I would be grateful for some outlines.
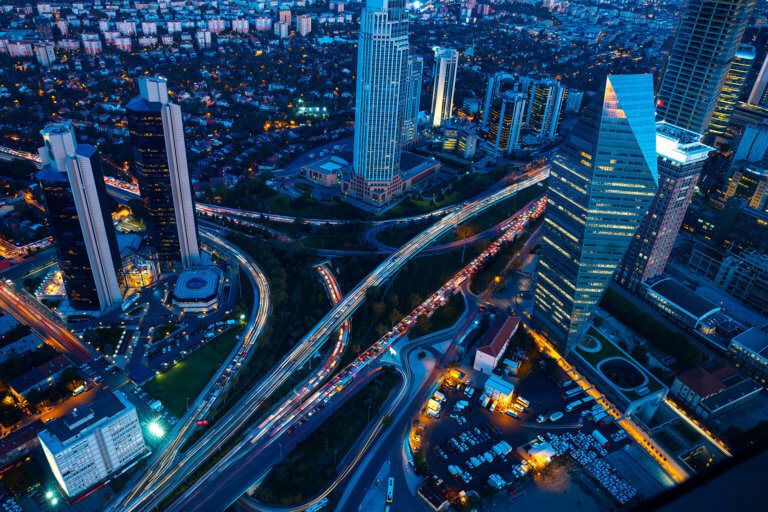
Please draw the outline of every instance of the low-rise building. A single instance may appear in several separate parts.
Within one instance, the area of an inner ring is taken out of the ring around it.
[[[202,267],[186,271],[179,275],[173,294],[173,304],[184,312],[193,313],[205,313],[215,310],[218,306],[222,275],[221,270],[216,267]]]
[[[761,328],[753,327],[734,337],[731,341],[728,348],[728,352],[735,366],[764,386],[768,385],[768,325]]]
[[[147,453],[136,409],[121,392],[109,393],[99,393],[90,404],[74,411],[70,414],[49,422],[39,436],[41,446],[52,471],[63,492],[70,497],[77,496],[120,472]]]
[[[673,322],[691,331],[697,330],[707,318],[719,312],[721,308],[673,280],[666,277],[646,287],[645,299],[651,306]]]
[[[38,366],[13,379],[9,382],[9,386],[12,393],[18,400],[23,402],[29,393],[49,388],[56,384],[64,371],[72,366],[69,360],[63,355],[58,355],[49,361]]]
[[[473,369],[487,374],[491,374],[495,370],[507,348],[510,340],[517,331],[520,320],[517,316],[503,315],[496,319],[490,329],[479,342],[474,357]]]
[[[328,156],[317,160],[305,166],[301,172],[304,177],[310,181],[326,187],[336,187],[340,185],[342,170],[349,165],[349,162],[338,156]]]
[[[683,406],[695,415],[704,420],[720,416],[755,399],[763,388],[752,378],[745,378],[731,366],[726,365],[711,371],[701,367],[694,368],[677,376],[670,389],[670,394],[679,405]]]
[[[34,350],[41,346],[44,342],[35,334],[31,333],[11,343],[0,348],[0,364],[13,357],[25,354]]]

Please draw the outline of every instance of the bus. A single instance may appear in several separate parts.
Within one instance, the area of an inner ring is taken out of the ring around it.
[[[394,478],[389,476],[388,483],[386,501],[388,503],[392,503],[393,501],[394,487]]]

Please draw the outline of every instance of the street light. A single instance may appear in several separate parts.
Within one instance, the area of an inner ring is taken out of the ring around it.
[[[162,439],[165,435],[165,431],[164,427],[160,424],[158,420],[154,420],[149,423],[147,427],[149,434],[158,439]]]

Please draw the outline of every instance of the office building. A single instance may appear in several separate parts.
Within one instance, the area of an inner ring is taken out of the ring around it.
[[[403,0],[369,0],[362,11],[358,50],[353,170],[349,191],[353,195],[369,203],[381,205],[389,202],[401,194],[403,190],[400,163],[407,90],[406,79],[409,51],[408,20]]]
[[[746,374],[753,378],[764,386],[768,385],[768,325],[760,327],[753,327],[734,337],[731,341],[728,348],[728,353],[736,366],[738,368]]]
[[[174,267],[179,263],[185,268],[199,264],[200,259],[194,201],[187,162],[181,111],[178,105],[170,102],[165,77],[141,77],[139,81],[140,95],[129,102],[126,108],[140,192],[147,214],[147,230],[150,242],[157,251],[159,262],[165,267]]]
[[[307,35],[311,32],[312,28],[312,18],[307,15],[302,15],[298,17],[297,25],[298,23],[298,29],[299,33],[302,37]]]
[[[118,473],[147,453],[136,409],[120,391],[114,393],[100,392],[92,402],[66,415],[45,424],[45,429],[38,434],[39,441],[51,469],[62,491],[69,497],[77,496]]]
[[[765,107],[768,106],[768,52],[763,61],[760,69],[749,95],[748,103],[752,105]]]
[[[657,113],[661,120],[697,133],[703,133],[709,125],[716,103],[756,2],[756,0],[689,0],[684,6],[658,94]]]
[[[741,44],[734,57],[717,101],[709,127],[709,132],[718,135],[724,135],[730,123],[732,114],[740,99],[746,82],[751,72],[755,57],[755,49],[752,45]]]
[[[483,105],[482,120],[482,125],[487,126],[489,122],[494,101],[504,92],[513,88],[516,82],[515,78],[512,74],[505,72],[498,72],[489,77]]]
[[[701,143],[699,134],[673,126],[660,121],[656,126],[656,142],[658,173],[658,190],[615,275],[616,281],[632,291],[637,292],[642,282],[662,274],[691,200],[702,168],[710,152],[715,149]]]
[[[506,154],[520,149],[525,116],[526,98],[525,93],[516,93],[507,91],[494,101],[488,125],[487,139],[498,152]]]
[[[723,201],[727,203],[731,198],[735,197],[746,201],[748,207],[761,211],[768,211],[768,168],[759,165],[749,164],[734,169],[728,180],[726,190],[724,194]]]
[[[458,51],[454,49],[437,47],[434,49],[435,55],[434,79],[431,112],[433,128],[439,128],[443,122],[449,119],[452,115],[454,95],[458,65]]]
[[[750,124],[745,129],[734,154],[732,160],[735,164],[742,161],[753,163],[759,163],[765,160],[768,149],[768,126],[759,126]]]
[[[526,123],[531,131],[540,138],[555,139],[561,118],[564,102],[567,96],[565,87],[556,80],[552,79],[543,79],[532,82],[529,87],[528,106],[526,117]]]
[[[658,180],[654,112],[653,83],[650,75],[610,75],[603,90],[578,121],[552,163],[535,292],[535,318],[538,324],[556,345],[565,351],[570,350],[588,326],[596,307],[611,279],[656,193]]]
[[[414,144],[418,137],[418,115],[419,117],[423,71],[423,57],[409,56],[407,63],[406,82],[406,103],[402,134],[404,147],[408,147]]]
[[[50,125],[41,131],[45,145],[38,150],[43,168],[37,175],[43,194],[49,226],[55,245],[57,260],[63,276],[66,293],[71,307],[81,310],[104,310],[122,302],[120,283],[121,268],[119,251],[98,153],[95,147],[85,144],[78,144],[71,121],[66,121]]]

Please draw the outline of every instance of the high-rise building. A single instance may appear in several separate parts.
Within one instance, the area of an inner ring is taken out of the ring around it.
[[[753,163],[759,163],[765,161],[768,153],[768,126],[759,126],[751,125],[746,126],[733,157],[733,163],[735,164],[741,161]]]
[[[299,34],[303,37],[307,35],[311,32],[312,28],[312,18],[307,15],[300,15],[297,22]]]
[[[742,44],[735,55],[718,98],[709,127],[709,132],[718,135],[725,134],[730,122],[732,114],[740,99],[746,82],[751,72],[756,53],[754,46]]]
[[[408,69],[409,46],[408,21],[403,0],[368,0],[362,12],[358,51],[353,171],[350,187],[351,194],[370,203],[384,204],[403,193],[403,185],[400,170],[401,146],[408,91],[406,77]]]
[[[483,105],[482,120],[482,125],[486,127],[490,119],[491,113],[494,101],[504,92],[513,88],[516,81],[515,77],[510,73],[501,71],[489,77]]]
[[[768,53],[767,53],[762,63],[761,67],[751,91],[747,103],[758,106],[768,106]]]
[[[539,137],[551,139],[555,139],[561,118],[565,99],[567,95],[565,87],[554,79],[543,79],[532,82],[529,87],[528,110],[526,116],[526,124]]]
[[[507,91],[502,94],[493,104],[488,125],[487,139],[498,152],[507,153],[520,149],[522,132],[525,117],[526,97],[525,93]]]
[[[71,121],[65,121],[60,123],[49,125],[41,132],[45,145],[38,150],[43,165],[38,177],[45,201],[49,227],[54,240],[57,258],[63,277],[66,292],[70,303],[74,308],[84,310],[103,310],[122,302],[120,283],[121,268],[119,250],[113,223],[97,150],[93,146],[77,143]]]
[[[660,119],[682,128],[703,134],[710,122],[718,97],[757,0],[689,0],[683,10],[658,94],[658,104],[657,113]]]
[[[56,62],[55,47],[53,43],[45,43],[35,46],[35,54],[38,61],[42,66],[47,67],[51,65]]]
[[[290,9],[281,9],[279,12],[279,17],[278,19],[279,23],[284,23],[288,25],[290,25],[291,24],[292,14]]]
[[[75,497],[118,473],[147,453],[136,408],[120,391],[113,393],[99,392],[94,400],[66,415],[47,423],[38,436],[43,452],[60,487],[68,497]]]
[[[734,168],[732,173],[728,180],[726,190],[724,194],[723,203],[728,202],[731,198],[736,197],[745,201],[749,207],[761,211],[768,211],[768,168],[759,165],[747,164]]]
[[[423,57],[410,55],[407,62],[406,83],[406,103],[402,134],[403,138],[403,143],[405,147],[411,146],[417,139],[418,118],[420,105],[423,73]]]
[[[435,58],[434,79],[431,114],[432,114],[432,126],[436,128],[440,127],[444,121],[448,120],[452,116],[454,93],[455,89],[459,55],[456,49],[435,47]]]
[[[147,213],[147,228],[150,242],[156,250],[161,264],[173,267],[178,261],[185,268],[199,264],[200,259],[194,201],[187,162],[181,111],[178,105],[170,102],[165,77],[141,77],[139,81],[140,95],[129,102],[126,108],[141,198]]]
[[[535,293],[535,319],[544,332],[564,351],[569,350],[588,326],[595,309],[656,193],[658,177],[656,151],[653,87],[651,75],[613,75],[607,77],[604,89],[578,121],[552,162]]]
[[[642,282],[662,274],[678,234],[705,160],[714,149],[701,143],[699,134],[673,126],[660,121],[656,127],[656,144],[658,171],[658,190],[641,224],[634,236],[614,277],[616,281],[632,291],[638,291]]]

